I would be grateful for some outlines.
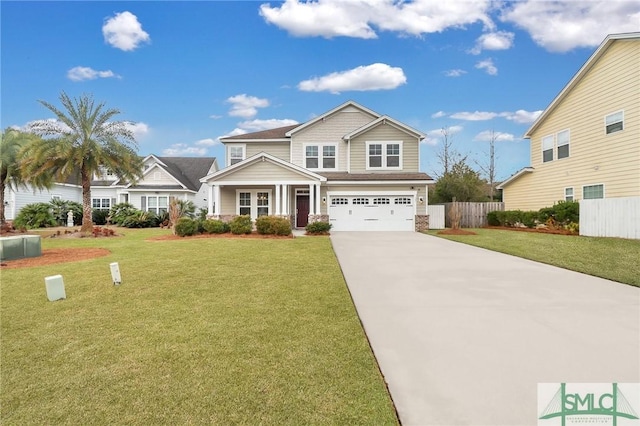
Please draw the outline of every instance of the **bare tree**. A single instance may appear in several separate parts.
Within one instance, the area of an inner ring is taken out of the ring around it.
[[[453,146],[453,134],[450,127],[446,126],[441,129],[442,139],[442,147],[435,153],[438,161],[442,167],[442,171],[440,174],[436,173],[436,177],[441,177],[450,172],[453,165],[461,161],[465,161],[468,156],[462,156]]]
[[[496,161],[497,157],[495,153],[495,145],[497,137],[493,128],[490,132],[489,147],[489,151],[485,162],[481,162],[475,161],[480,170],[485,176],[490,189],[490,198],[492,202],[494,198],[496,170]]]

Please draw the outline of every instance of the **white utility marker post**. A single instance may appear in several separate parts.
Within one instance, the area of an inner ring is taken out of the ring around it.
[[[54,301],[64,299],[66,299],[66,296],[63,279],[62,275],[51,276],[45,277],[45,283],[48,301]]]
[[[116,262],[115,262],[110,264],[110,267],[112,278],[114,285],[120,285],[122,281],[118,263]]]

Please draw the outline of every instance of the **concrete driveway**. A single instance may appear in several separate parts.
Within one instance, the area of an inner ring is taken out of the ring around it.
[[[418,233],[404,232],[337,232],[331,234],[331,240],[359,315],[388,386],[403,425],[536,425],[538,416],[537,383],[640,383],[640,289],[610,281]]]

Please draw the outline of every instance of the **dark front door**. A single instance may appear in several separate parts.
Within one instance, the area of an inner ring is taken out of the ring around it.
[[[297,211],[296,218],[296,227],[301,228],[305,227],[308,223],[309,207],[309,195],[296,195],[296,207]]]

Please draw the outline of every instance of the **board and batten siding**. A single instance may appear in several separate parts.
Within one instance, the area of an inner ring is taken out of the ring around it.
[[[419,143],[418,139],[389,124],[381,124],[366,132],[352,139],[349,146],[351,159],[351,173],[375,173],[378,171],[372,170],[366,170],[367,153],[366,142],[385,141],[402,141],[402,172],[419,172]],[[388,170],[380,170],[381,173],[388,173]]]
[[[263,143],[246,143],[246,159],[262,152],[268,153],[273,156],[288,162],[290,161],[290,146],[289,142],[267,142]]]
[[[534,171],[523,175],[505,187],[503,193],[506,210],[520,209],[533,210],[548,206],[564,198],[564,188],[573,187],[575,201],[582,199],[582,187],[588,185],[604,184],[605,198],[640,196],[640,40],[616,40],[610,47],[531,135],[531,161]],[[554,161],[542,163],[542,138],[569,129],[570,133],[569,157],[558,160],[554,149]],[[605,133],[605,116],[619,111],[624,111],[624,130],[609,134]]]
[[[305,167],[304,160],[304,145],[309,144],[336,143],[338,150],[338,164],[339,168],[335,171],[347,171],[347,143],[343,141],[342,137],[378,118],[370,114],[357,108],[350,106],[334,113],[298,132],[293,135],[291,144],[292,156],[292,162],[297,165]]]

